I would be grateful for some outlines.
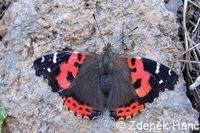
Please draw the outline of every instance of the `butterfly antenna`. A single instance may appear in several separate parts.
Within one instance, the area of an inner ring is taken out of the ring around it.
[[[101,38],[102,39],[105,46],[106,46],[106,44],[103,37],[99,26],[96,19],[95,14],[93,14],[93,17],[95,21],[97,28],[100,34]]]
[[[129,35],[135,30],[139,27],[136,27],[133,29],[127,34],[122,33],[121,39],[120,37],[116,42],[118,42],[123,41],[124,37],[128,36]],[[121,29],[124,30],[122,32],[125,30]]]

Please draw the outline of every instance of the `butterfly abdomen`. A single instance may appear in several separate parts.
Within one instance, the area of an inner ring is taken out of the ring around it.
[[[112,79],[111,75],[101,75],[99,80],[100,82],[99,81],[100,87],[104,95],[108,97],[109,94],[112,87]]]

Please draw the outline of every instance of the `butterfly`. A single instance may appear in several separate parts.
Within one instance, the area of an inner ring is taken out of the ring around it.
[[[145,108],[145,103],[151,103],[159,96],[159,92],[163,91],[167,88],[172,91],[178,79],[178,75],[174,71],[162,64],[146,58],[135,57],[128,57],[116,54],[112,52],[110,43],[104,47],[102,54],[88,54],[83,53],[66,51],[62,51],[46,55],[35,60],[33,65],[37,76],[43,76],[48,82],[49,86],[51,86],[53,92],[57,92],[63,99],[64,106],[74,113],[75,116],[80,116],[84,118],[95,119],[100,117],[104,109],[108,109],[110,117],[115,120],[118,120],[131,118],[137,114]]]

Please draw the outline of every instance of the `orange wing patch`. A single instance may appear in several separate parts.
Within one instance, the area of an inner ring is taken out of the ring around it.
[[[114,110],[116,113],[117,120],[118,119],[125,119],[130,118],[134,116],[144,109],[144,105],[137,102],[134,102],[128,106],[124,107],[121,107]]]
[[[77,75],[79,68],[78,66],[82,64],[84,61],[86,57],[86,55],[85,54],[73,53],[72,53],[68,61],[68,62],[65,63],[60,66],[60,71],[61,71],[59,75],[56,78],[60,87],[63,89],[67,89],[70,85],[71,84],[69,80],[67,80],[67,77],[70,76],[74,79]]]
[[[85,117],[83,116],[88,116],[88,117],[92,115],[93,109],[93,107],[87,105],[83,105],[77,102],[79,101],[76,100],[72,97],[66,97],[68,98],[64,98],[64,106],[68,108],[68,110],[69,110],[75,113],[75,115],[79,115]]]
[[[127,63],[128,61],[128,66],[131,70],[131,74],[132,84],[133,84],[135,89],[136,89],[136,92],[139,97],[145,97],[150,91],[152,89],[149,83],[150,75],[149,73],[144,70],[144,66],[142,61],[141,58],[128,58]]]

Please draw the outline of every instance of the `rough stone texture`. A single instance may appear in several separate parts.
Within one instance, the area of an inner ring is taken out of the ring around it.
[[[180,74],[180,63],[177,61],[182,48],[178,41],[177,35],[178,31],[175,16],[166,9],[163,1],[157,0],[120,0],[111,1],[67,0],[19,0],[12,3],[2,19],[0,21],[0,35],[4,36],[0,44],[0,105],[6,107],[8,115],[5,127],[6,132],[47,132],[51,133],[56,132],[115,132],[113,131],[121,132],[116,127],[116,122],[112,121],[108,116],[108,112],[105,112],[99,120],[91,121],[75,117],[62,106],[62,101],[58,94],[52,93],[46,82],[41,78],[34,75],[35,72],[32,67],[34,60],[42,55],[66,48],[79,51],[100,53],[104,45],[91,14],[95,14],[105,42],[110,42],[115,52],[121,54],[126,54],[150,58],[172,67]],[[151,123],[165,122],[170,124],[174,121],[179,120],[182,122],[193,123],[197,120],[198,113],[192,107],[185,94],[185,88],[182,76],[181,77],[174,91],[166,91],[160,94],[160,97],[152,104],[147,104],[145,110],[131,120],[137,123],[141,121]],[[127,46],[127,50],[122,49],[122,28],[125,35],[124,42]],[[122,131],[130,132],[128,128],[131,124],[130,120],[126,121],[127,127]],[[170,130],[173,126],[169,126],[169,132],[179,132],[178,129]],[[139,28],[131,32],[135,27]],[[153,130],[148,132],[158,132]],[[161,132],[168,132],[166,130]]]

